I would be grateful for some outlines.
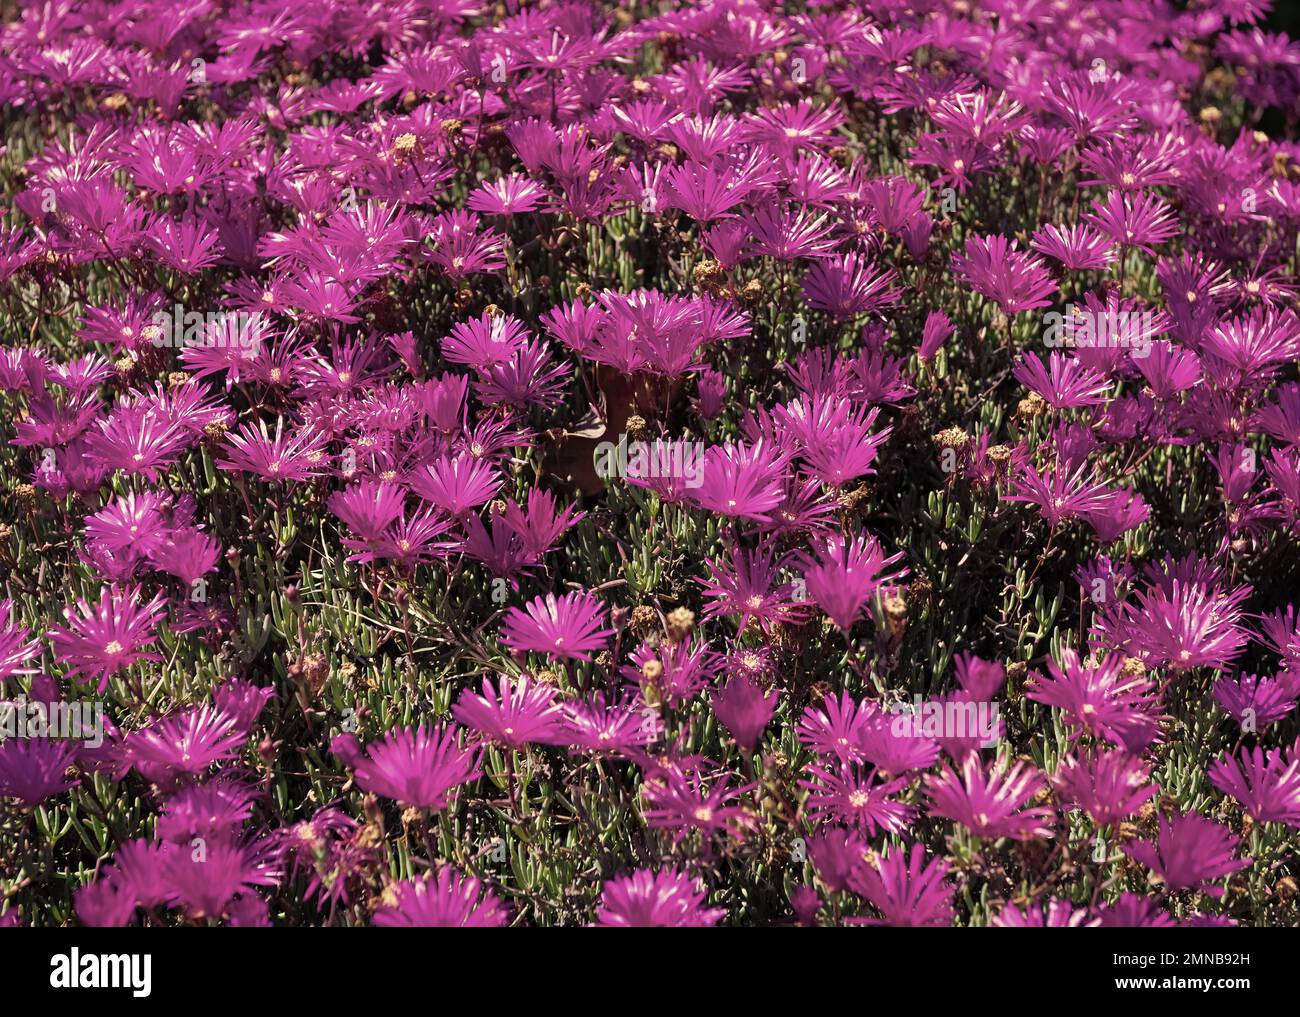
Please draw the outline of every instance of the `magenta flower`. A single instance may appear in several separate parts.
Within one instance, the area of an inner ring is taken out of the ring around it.
[[[1003,313],[1010,315],[1027,309],[1048,306],[1047,298],[1058,289],[1041,261],[1035,256],[1019,250],[1017,244],[997,234],[988,237],[972,236],[967,239],[963,254],[953,254],[952,266],[957,275],[976,292],[997,303]]]
[[[1035,352],[1025,353],[1016,364],[1012,374],[1028,388],[1039,395],[1054,409],[1068,409],[1101,404],[1105,402],[1110,383],[1072,358],[1066,357],[1058,351],[1053,351],[1046,366]]]
[[[269,433],[264,421],[259,421],[256,426],[247,422],[238,432],[230,434],[217,464],[221,469],[253,473],[266,481],[303,481],[324,473],[323,437],[308,429],[286,434],[283,418],[277,418],[274,436]]]
[[[900,835],[907,830],[915,816],[915,809],[892,797],[908,787],[911,778],[901,777],[882,782],[876,781],[877,771],[845,763],[833,763],[809,768],[810,778],[800,778],[799,786],[810,792],[805,807],[812,818],[861,830],[868,836],[875,836],[878,830]]]
[[[1137,757],[1124,752],[1093,752],[1065,758],[1050,779],[1062,803],[1082,809],[1099,826],[1115,824],[1137,812],[1142,806],[1159,792],[1158,787],[1149,783],[1150,769]]]
[[[608,702],[604,696],[597,694],[588,701],[565,705],[565,722],[568,743],[574,753],[604,753],[624,755],[641,750],[658,740],[662,734],[662,727],[657,715],[631,698]]]
[[[1176,814],[1172,819],[1164,815],[1160,816],[1158,833],[1155,842],[1142,840],[1121,844],[1121,850],[1150,869],[1171,889],[1199,889],[1214,897],[1222,896],[1223,889],[1208,884],[1252,865],[1251,859],[1239,859],[1234,857],[1241,840],[1229,830],[1194,812]]]
[[[504,676],[499,676],[495,688],[488,676],[483,679],[482,694],[475,694],[470,688],[463,691],[452,709],[452,716],[462,725],[501,745],[517,749],[530,743],[545,744],[561,744],[564,739],[563,721],[564,715],[553,687],[533,682],[526,676],[513,683]]]
[[[1052,527],[1056,527],[1075,518],[1108,509],[1113,492],[1097,481],[1086,461],[1073,468],[1058,459],[1050,469],[1040,472],[1031,465],[1026,465],[1023,474],[1013,479],[1013,494],[1004,495],[1004,500],[1030,503],[1038,508],[1044,520]]]
[[[989,922],[990,926],[1007,928],[1094,927],[1100,925],[1100,919],[1089,916],[1087,909],[1075,908],[1067,901],[1052,897],[1044,905],[1039,902],[1032,903],[1023,910],[1015,903],[1008,901],[996,917]]]
[[[1084,665],[1073,650],[1065,650],[1060,665],[1050,657],[1047,662],[1049,676],[1034,674],[1027,692],[1028,698],[1062,709],[1068,723],[1134,753],[1140,753],[1160,737],[1160,719],[1158,703],[1149,680],[1142,673],[1125,673],[1124,661],[1117,657],[1105,658],[1095,665]]]
[[[13,600],[8,599],[0,600],[0,682],[12,676],[32,673],[32,669],[26,666],[40,654],[40,640],[29,639],[29,630],[18,625],[12,619]]]
[[[685,772],[669,767],[648,778],[642,787],[643,815],[648,827],[670,829],[675,842],[683,840],[694,830],[705,837],[747,827],[752,823],[752,818],[738,800],[750,790],[749,786],[732,786],[727,775],[708,783],[698,774]]]
[[[784,464],[776,453],[760,441],[752,446],[741,443],[707,449],[701,468],[701,484],[696,488],[688,490],[687,497],[701,508],[729,518],[739,518],[762,522],[771,522],[770,512],[782,501],[781,481],[784,473]]]
[[[1210,782],[1221,791],[1237,800],[1243,811],[1260,823],[1281,822],[1293,828],[1300,828],[1300,742],[1283,751],[1276,749],[1266,752],[1259,747],[1243,748],[1237,756],[1223,755],[1211,764],[1208,771]]]
[[[824,611],[841,631],[847,632],[880,587],[905,575],[907,570],[887,571],[902,559],[902,552],[887,557],[875,536],[859,534],[850,541],[835,533],[816,549],[817,558],[801,553],[799,560],[808,596]]]
[[[714,693],[711,698],[711,704],[718,719],[727,729],[740,747],[748,752],[753,752],[776,708],[778,697],[775,689],[765,693],[757,683],[748,677],[735,677],[720,691]]]
[[[129,734],[126,740],[126,757],[132,765],[151,781],[159,784],[206,772],[213,764],[235,758],[241,745],[247,737],[247,730],[237,727],[236,718],[205,705],[180,711]]]
[[[501,625],[501,642],[517,653],[536,652],[567,659],[590,660],[593,652],[604,648],[613,631],[602,627],[605,608],[599,599],[584,591],[575,591],[558,598],[551,594],[536,598],[527,605],[525,610],[511,608]]]
[[[501,486],[501,478],[488,462],[466,455],[461,455],[454,458],[444,458],[424,467],[409,478],[411,489],[426,501],[452,516],[460,516],[490,500]]]
[[[670,869],[657,872],[641,868],[629,876],[607,881],[604,885],[595,924],[604,927],[674,927],[715,926],[725,914],[725,909],[703,907],[706,896],[685,873]]]
[[[849,920],[860,924],[902,927],[948,927],[953,919],[952,899],[954,887],[946,878],[950,867],[944,859],[938,858],[926,863],[924,846],[914,843],[911,848],[895,847],[873,865],[867,864],[853,868],[848,875],[848,886],[870,903],[880,913],[880,918],[862,918]]]
[[[449,866],[444,866],[434,875],[388,885],[382,896],[382,903],[375,913],[374,925],[385,927],[502,927],[509,923],[508,911],[491,890],[486,888],[477,877],[463,875]]]
[[[28,738],[10,737],[0,743],[0,798],[15,798],[25,808],[34,808],[50,797],[77,785],[80,781],[68,779],[67,772],[76,760],[76,747],[73,743],[43,738]]]
[[[925,783],[929,798],[928,808],[931,815],[951,819],[966,827],[977,836],[989,838],[1009,837],[1018,840],[1051,837],[1056,813],[1050,806],[1025,807],[1045,787],[1045,780],[1031,767],[1019,761],[1009,765],[1006,761],[984,764],[976,754],[970,754],[962,761],[960,776],[943,763],[937,775],[927,776]]]
[[[120,591],[106,586],[102,589],[99,603],[93,606],[80,598],[76,603],[76,612],[65,610],[68,627],[53,629],[48,633],[58,662],[68,664],[68,674],[96,680],[101,694],[107,687],[109,679],[122,669],[142,660],[159,660],[159,656],[143,649],[156,641],[156,627],[165,615],[165,601],[160,593],[143,605],[138,587]]]
[[[349,734],[336,736],[330,750],[354,771],[357,784],[361,787],[414,808],[439,810],[447,808],[456,788],[476,778],[481,772],[481,754],[478,750],[462,748],[459,743],[459,731],[453,724],[435,729],[423,727],[397,729],[367,746],[367,754],[363,755],[356,738]]]
[[[930,361],[953,333],[953,324],[948,315],[941,311],[931,311],[927,315],[924,325],[921,339],[918,345],[917,354],[922,361]]]

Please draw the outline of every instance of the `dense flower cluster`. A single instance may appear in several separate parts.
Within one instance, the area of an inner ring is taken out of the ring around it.
[[[1300,923],[1300,614],[1300,332],[1296,284],[1300,183],[1300,45],[1264,29],[1269,0],[1058,0],[536,2],[54,0],[26,5],[1,32],[0,419],[7,441],[0,547],[0,924],[666,925],[822,924],[1076,926]]]

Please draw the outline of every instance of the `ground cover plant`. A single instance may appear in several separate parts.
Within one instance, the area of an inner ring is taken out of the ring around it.
[[[1140,3],[1072,0],[576,3],[378,0],[126,2],[51,0],[7,6],[0,46],[0,426],[6,438],[0,499],[0,922],[12,925],[1296,925],[1300,815],[1300,554],[1300,320],[1296,319],[1300,47],[1265,27],[1268,0]]]

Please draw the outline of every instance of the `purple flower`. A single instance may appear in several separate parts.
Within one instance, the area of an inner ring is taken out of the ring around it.
[[[1225,828],[1194,812],[1175,814],[1172,819],[1164,815],[1160,816],[1158,833],[1155,841],[1140,840],[1121,845],[1123,852],[1153,871],[1171,889],[1199,889],[1214,897],[1222,896],[1223,889],[1208,884],[1253,864],[1251,860],[1234,858],[1241,839]]]
[[[367,753],[363,755],[355,737],[347,734],[335,737],[330,750],[354,771],[357,784],[364,789],[418,809],[439,810],[447,808],[455,789],[481,775],[481,752],[460,747],[457,727],[450,725],[437,729],[422,727],[395,730],[367,746]]]
[[[25,808],[34,808],[50,797],[77,785],[79,781],[67,779],[67,772],[76,759],[76,747],[73,743],[41,738],[22,738],[12,737],[0,743],[0,798],[16,798]]]
[[[1004,761],[985,764],[973,753],[962,760],[960,776],[945,764],[941,765],[939,774],[927,777],[925,783],[929,799],[928,809],[931,815],[951,819],[965,826],[976,836],[990,838],[1008,837],[1019,840],[1051,836],[1056,813],[1050,806],[1024,807],[1046,786],[1043,778],[1022,761],[1009,765]]]
[[[601,628],[605,608],[597,598],[584,591],[575,591],[558,598],[551,594],[536,598],[527,605],[526,610],[511,608],[501,625],[501,641],[515,652],[536,652],[567,659],[590,660],[592,652],[604,648],[613,630]]]
[[[518,749],[530,743],[545,744],[558,744],[564,741],[563,712],[556,700],[556,689],[533,682],[526,676],[513,683],[501,675],[494,688],[490,678],[484,677],[481,695],[468,689],[462,692],[451,712],[455,720],[464,726],[503,746]]]
[[[866,864],[853,869],[847,878],[851,889],[875,907],[881,917],[851,920],[861,924],[903,927],[946,927],[952,924],[953,911],[951,902],[954,888],[946,879],[949,868],[947,862],[938,857],[926,864],[924,846],[913,843],[909,851],[906,847],[895,847],[877,861],[875,865]]]
[[[746,677],[735,677],[720,691],[714,693],[711,698],[712,707],[718,719],[731,733],[739,746],[748,752],[753,752],[776,708],[778,697],[775,689],[765,693],[755,681]]]
[[[1236,799],[1243,811],[1260,823],[1281,822],[1293,828],[1300,828],[1300,741],[1284,751],[1275,749],[1266,753],[1259,747],[1243,748],[1236,757],[1225,754],[1209,766],[1208,775],[1211,783],[1222,792]]]
[[[1057,287],[1041,261],[1036,257],[1019,250],[1017,244],[998,234],[989,237],[972,236],[967,239],[963,253],[952,255],[953,271],[976,292],[997,303],[1004,314],[1010,315],[1027,309],[1048,306],[1047,297],[1056,291]]]
[[[509,913],[491,890],[485,888],[478,878],[464,875],[450,867],[443,867],[435,875],[389,885],[382,896],[382,904],[375,913],[374,925],[388,927],[500,927],[508,924]]]
[[[706,896],[687,875],[672,869],[657,872],[641,868],[629,876],[607,881],[604,886],[595,924],[604,927],[671,927],[714,926],[725,914],[725,909],[703,907]]]
[[[58,661],[67,664],[69,674],[98,680],[99,692],[106,690],[110,678],[123,668],[142,660],[159,660],[159,656],[143,649],[156,641],[155,631],[165,612],[165,601],[160,594],[141,605],[138,587],[120,591],[104,586],[98,604],[93,607],[81,598],[76,603],[76,613],[65,609],[68,628],[54,628],[48,633]]]

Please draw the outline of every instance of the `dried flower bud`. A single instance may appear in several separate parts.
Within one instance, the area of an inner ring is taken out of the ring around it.
[[[669,640],[675,643],[679,643],[689,638],[694,629],[696,620],[694,612],[685,607],[678,607],[667,615],[665,620]]]
[[[632,632],[639,638],[644,640],[659,632],[660,628],[659,613],[651,605],[639,605],[632,610],[630,625]]]
[[[626,424],[626,432],[629,438],[634,441],[644,441],[648,439],[650,434],[647,422],[642,416],[635,414],[628,417]]]
[[[1120,671],[1121,675],[1128,678],[1145,676],[1147,670],[1145,664],[1140,658],[1129,656],[1124,659]]]
[[[1019,401],[1017,408],[1017,416],[1024,420],[1028,420],[1041,415],[1047,410],[1047,402],[1038,393],[1030,393],[1027,397]]]
[[[963,451],[970,443],[971,437],[965,430],[958,426],[953,426],[936,433],[933,439],[938,448],[951,448],[957,451]]]

